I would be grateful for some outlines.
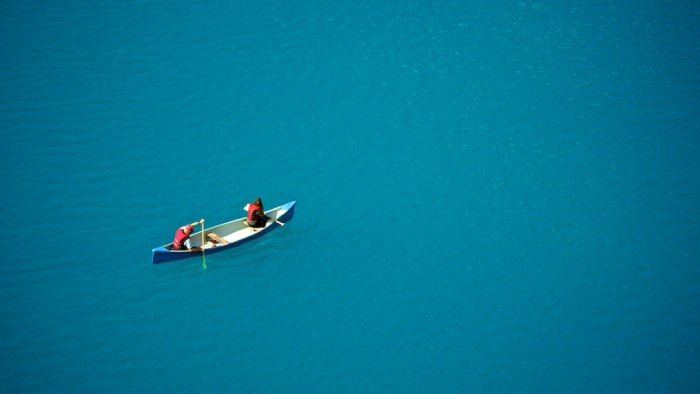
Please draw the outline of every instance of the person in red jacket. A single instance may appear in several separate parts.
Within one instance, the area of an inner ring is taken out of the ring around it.
[[[263,203],[259,197],[257,197],[254,202],[250,203],[248,206],[248,211],[246,221],[249,226],[255,228],[260,228],[265,226],[267,222],[270,218],[264,213]]]
[[[189,237],[193,230],[193,226],[197,225],[201,223],[201,221],[197,221],[182,227],[178,228],[175,233],[172,250],[194,250],[199,249],[191,247]]]

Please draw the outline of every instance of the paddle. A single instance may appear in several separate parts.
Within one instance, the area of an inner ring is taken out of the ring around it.
[[[284,226],[284,223],[276,219],[273,219],[275,222],[281,226]],[[243,208],[243,210],[247,212],[249,208],[250,204],[246,204]]]
[[[200,219],[199,224],[201,224],[202,229],[201,230],[201,234],[202,242],[201,246],[203,263],[203,269],[206,270],[207,268],[205,255],[205,251],[204,247],[205,241],[204,221],[204,219]]]

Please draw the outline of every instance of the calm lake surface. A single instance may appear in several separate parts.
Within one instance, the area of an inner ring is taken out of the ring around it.
[[[390,392],[394,393],[535,392],[697,392],[700,387],[700,116],[700,6],[694,2],[520,2],[500,1],[360,2],[7,2],[0,6],[0,113],[2,256],[0,267],[0,392],[180,392],[279,393]],[[243,216],[242,206],[259,195],[267,208],[298,200],[294,221],[247,246],[210,256],[205,271],[199,258],[151,265],[151,248],[170,242],[175,228],[203,217],[211,225]]]

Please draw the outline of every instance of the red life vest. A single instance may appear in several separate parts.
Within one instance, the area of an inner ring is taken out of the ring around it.
[[[247,220],[252,222],[257,220],[257,217],[255,216],[255,212],[260,209],[260,206],[256,204],[252,203],[250,204],[249,204],[247,216]]]
[[[176,250],[181,250],[183,247],[184,243],[189,237],[189,235],[185,233],[184,228],[185,230],[185,227],[181,227],[176,231],[173,243],[173,249]]]

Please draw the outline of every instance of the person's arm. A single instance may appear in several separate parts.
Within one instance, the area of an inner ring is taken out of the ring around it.
[[[264,212],[260,207],[259,209],[255,210],[253,215],[255,219],[263,219],[265,216]]]

